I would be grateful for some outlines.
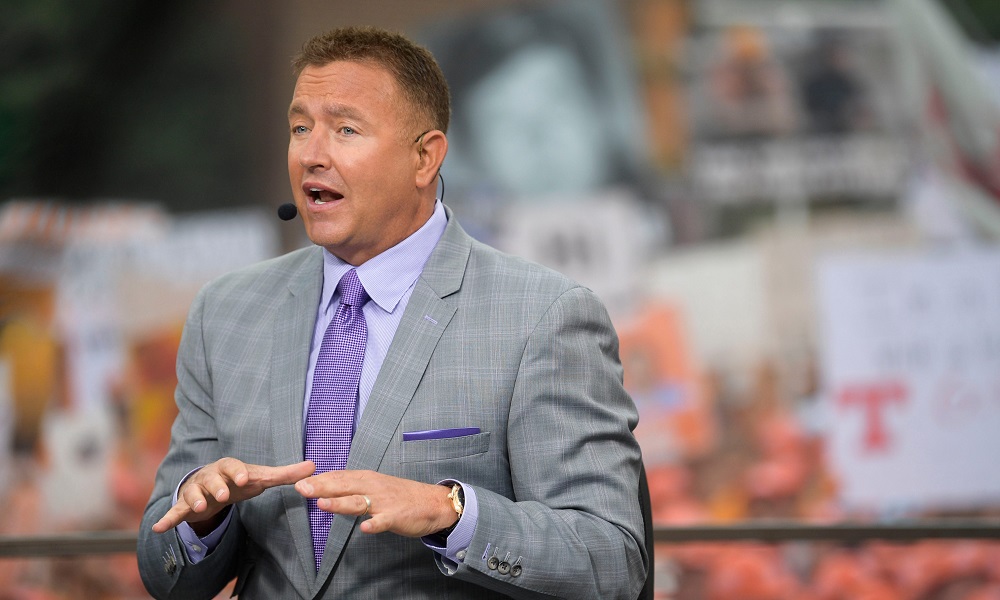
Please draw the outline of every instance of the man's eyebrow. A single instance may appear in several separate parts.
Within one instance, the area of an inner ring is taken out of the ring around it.
[[[327,104],[322,107],[322,111],[326,116],[337,118],[347,118],[361,121],[365,120],[362,114],[355,108],[337,103],[335,104]],[[309,112],[304,106],[298,103],[293,103],[288,110],[288,117],[299,116],[308,116]]]

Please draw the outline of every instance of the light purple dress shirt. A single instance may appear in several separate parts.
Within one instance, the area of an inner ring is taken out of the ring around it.
[[[432,216],[423,226],[402,242],[356,267],[344,262],[324,249],[324,280],[310,352],[303,415],[307,415],[314,370],[323,336],[336,311],[339,299],[336,289],[337,281],[353,267],[371,300],[364,305],[363,310],[368,329],[368,336],[359,384],[358,404],[355,426],[365,409],[375,382],[413,290],[426,262],[443,233],[447,223],[443,204],[437,200]],[[434,545],[431,538],[423,538],[423,542],[441,556],[443,564],[450,573],[464,558],[466,549],[471,542],[478,518],[478,506],[474,490],[463,484],[465,499],[463,514],[449,536],[445,547]],[[237,508],[234,504],[224,522],[205,538],[199,538],[185,521],[178,525],[177,531],[191,563],[200,562],[216,547]],[[453,481],[442,482],[449,485]]]

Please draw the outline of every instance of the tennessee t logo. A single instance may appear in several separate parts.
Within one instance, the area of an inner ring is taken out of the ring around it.
[[[883,408],[891,404],[898,405],[905,403],[907,399],[907,391],[904,385],[897,381],[884,382],[868,384],[860,384],[844,387],[837,396],[837,405],[842,408],[860,407],[864,412],[864,430],[862,443],[864,452],[872,453],[884,451],[889,447],[890,437],[885,425]]]

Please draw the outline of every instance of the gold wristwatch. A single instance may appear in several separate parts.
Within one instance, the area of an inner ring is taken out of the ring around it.
[[[461,485],[456,483],[452,485],[451,491],[448,495],[448,498],[452,500],[453,507],[457,514],[461,517],[464,511],[464,492]]]

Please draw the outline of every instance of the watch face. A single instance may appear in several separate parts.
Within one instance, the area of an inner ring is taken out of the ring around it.
[[[452,500],[455,511],[460,515],[462,515],[464,510],[464,492],[461,486],[457,484],[455,484],[448,496]]]

